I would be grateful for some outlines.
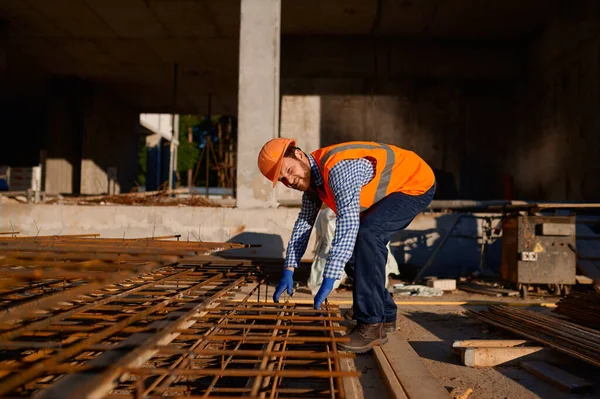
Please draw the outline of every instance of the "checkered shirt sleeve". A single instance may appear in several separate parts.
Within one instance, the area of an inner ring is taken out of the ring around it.
[[[302,257],[306,250],[312,229],[321,206],[322,202],[314,192],[309,191],[305,191],[302,197],[302,203],[300,213],[292,231],[292,235],[287,247],[286,256],[284,267],[298,267]]]
[[[374,176],[374,165],[368,160],[364,158],[340,161],[332,168],[329,174],[329,184],[333,194],[337,210],[336,227],[333,242],[326,263],[323,274],[324,278],[340,279],[345,266],[351,257],[353,252],[360,223],[360,194],[362,187],[368,183]]]

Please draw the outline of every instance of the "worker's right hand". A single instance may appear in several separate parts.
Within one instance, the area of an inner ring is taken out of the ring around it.
[[[293,291],[293,270],[285,269],[281,278],[277,286],[273,295],[273,301],[277,303],[282,293],[287,289],[288,295],[292,295]]]

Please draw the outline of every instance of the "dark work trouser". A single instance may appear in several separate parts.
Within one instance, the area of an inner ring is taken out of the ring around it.
[[[354,317],[358,322],[371,324],[396,320],[397,314],[397,307],[390,292],[386,288],[387,277],[385,272],[388,253],[387,245],[395,233],[406,228],[418,214],[424,210],[432,201],[435,192],[436,184],[425,193],[418,196],[412,196],[401,193],[392,193],[371,207],[361,215],[361,220],[353,255],[346,267],[346,272],[353,280],[353,305]]]

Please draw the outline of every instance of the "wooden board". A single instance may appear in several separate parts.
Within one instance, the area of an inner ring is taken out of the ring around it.
[[[358,377],[343,377],[342,383],[346,399],[358,399],[363,398],[361,384]],[[341,371],[356,371],[354,359],[346,358],[339,359]]]
[[[533,343],[532,341],[524,340],[462,340],[458,341],[453,341],[452,348],[455,353],[460,353],[464,352],[464,349],[467,348],[506,347],[516,347]]]
[[[401,384],[388,361],[381,347],[373,347],[373,354],[377,363],[380,372],[385,379],[386,387],[391,398],[398,399],[409,399]]]
[[[592,383],[571,374],[563,370],[541,361],[524,361],[519,364],[523,369],[540,378],[554,385],[563,390],[568,392],[581,394],[586,393],[590,393],[593,387]]]
[[[414,350],[405,338],[398,333],[388,334],[389,342],[381,347],[382,351],[407,395],[411,399],[448,399],[450,395],[443,386],[426,367],[421,358]]]
[[[514,347],[531,343],[533,341],[523,340],[501,340],[466,340],[454,341],[452,346],[455,347]]]
[[[492,367],[507,363],[523,357],[531,355],[535,353],[544,351],[549,352],[547,348],[536,346],[538,347],[500,347],[478,348],[465,348],[461,356],[462,361],[465,366],[477,368]]]
[[[576,275],[576,280],[578,284],[584,284],[586,285],[590,284],[594,284],[594,280],[584,275]]]

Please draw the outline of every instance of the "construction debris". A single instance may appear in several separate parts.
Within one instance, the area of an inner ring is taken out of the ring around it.
[[[580,359],[596,366],[600,366],[600,331],[537,312],[498,305],[488,307],[488,311],[467,311],[471,315],[484,322],[521,335],[542,344],[547,345],[562,352]]]
[[[600,294],[595,292],[572,292],[567,297],[563,298],[557,303],[557,307],[554,312],[568,317],[572,321],[578,324],[600,330]]]
[[[450,392],[450,396],[454,399],[468,399],[468,398],[473,391],[473,389],[469,387],[469,388],[465,389],[457,388],[453,388]]]
[[[427,285],[428,287],[441,289],[444,291],[452,291],[456,290],[456,280],[454,279],[440,279],[434,278],[436,279],[428,279],[427,281]]]
[[[203,196],[190,194],[189,189],[185,189],[152,191],[150,192],[138,192],[110,195],[84,196],[57,198],[51,199],[45,202],[51,205],[55,203],[73,205],[130,205],[153,206],[192,206],[215,207],[221,206]]]
[[[393,293],[404,296],[414,296],[427,297],[442,296],[444,291],[439,288],[428,287],[423,285],[413,285],[397,284],[393,284]]]

